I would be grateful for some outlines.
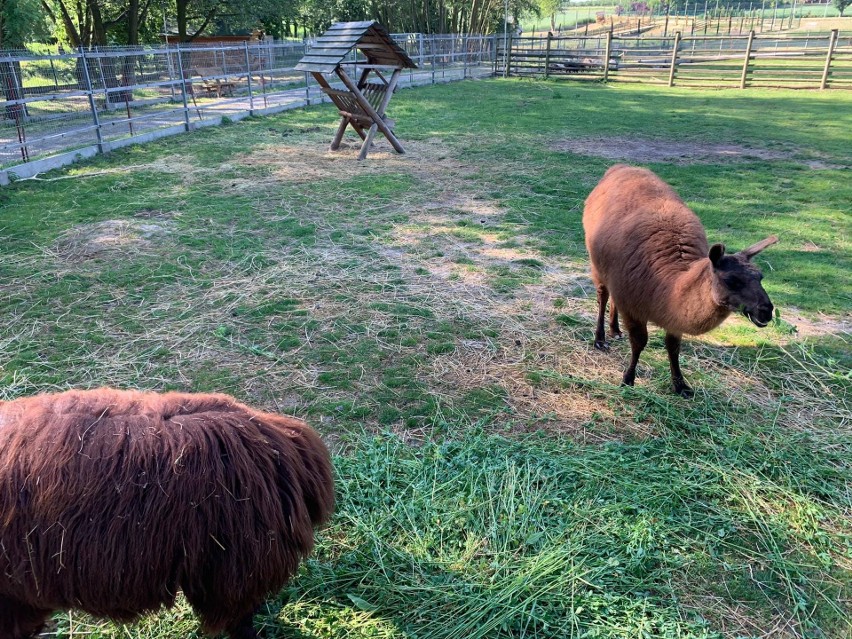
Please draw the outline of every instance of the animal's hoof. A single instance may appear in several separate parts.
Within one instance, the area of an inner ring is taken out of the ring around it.
[[[626,379],[626,378],[622,380],[621,386],[634,386],[635,379]]]
[[[689,399],[694,396],[694,390],[689,386],[685,384],[681,386],[676,386],[674,390],[676,394],[684,398]]]
[[[611,331],[608,336],[612,339],[622,339],[623,335],[620,331],[613,332]]]
[[[595,341],[594,343],[594,347],[598,350],[604,351],[608,351],[610,347],[608,343],[605,341]]]

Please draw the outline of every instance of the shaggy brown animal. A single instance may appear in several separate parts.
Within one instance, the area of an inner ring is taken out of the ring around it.
[[[773,316],[773,306],[761,283],[762,275],[750,260],[761,251],[778,240],[774,235],[733,255],[726,255],[724,244],[709,246],[701,222],[670,187],[652,172],[643,168],[616,165],[610,168],[586,200],[583,219],[592,278],[597,290],[599,308],[594,346],[602,350],[608,347],[604,334],[604,318],[607,301],[611,296],[610,335],[620,336],[618,314],[622,316],[630,338],[632,359],[623,377],[623,385],[634,385],[637,361],[648,340],[647,323],[652,322],[666,330],[665,340],[675,392],[687,398],[694,393],[684,380],[679,364],[682,334],[698,335],[715,328],[734,311],[740,311],[760,328],[766,326]]]
[[[196,612],[206,633],[226,632],[234,639],[254,639],[253,612],[266,597],[282,588],[314,546],[313,528],[328,520],[335,501],[330,454],[316,433],[301,420],[256,411],[224,395],[170,393],[162,394],[102,389],[37,396],[0,404],[0,639],[23,639],[36,634],[52,611],[75,608],[94,615],[124,621],[174,603],[179,588]]]

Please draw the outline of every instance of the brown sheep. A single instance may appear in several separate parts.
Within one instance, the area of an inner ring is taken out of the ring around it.
[[[256,411],[225,395],[170,393],[163,394],[103,389],[49,394],[0,403],[0,639],[24,639],[36,635],[51,612],[74,608],[98,616],[127,621],[173,603],[180,588],[209,633],[227,632],[232,639],[252,639],[257,636],[251,618],[265,597],[280,590],[314,547],[313,529],[327,520],[333,510],[334,492],[330,455],[318,435],[301,420]]]
[[[591,262],[591,276],[597,290],[598,310],[594,347],[604,350],[608,347],[604,333],[604,318],[607,301],[611,296],[610,336],[620,337],[618,314],[622,316],[630,338],[632,359],[623,377],[623,385],[634,385],[637,361],[648,340],[647,323],[652,322],[664,329],[674,391],[681,396],[690,397],[694,393],[684,380],[679,364],[682,334],[703,334],[719,325],[734,311],[740,311],[758,327],[765,327],[773,317],[773,305],[761,285],[762,273],[750,262],[754,256],[779,239],[772,236],[737,253],[726,255],[723,243],[709,246],[699,218],[685,205],[672,188],[648,169],[618,165],[610,168],[586,200],[583,218],[586,243]]]

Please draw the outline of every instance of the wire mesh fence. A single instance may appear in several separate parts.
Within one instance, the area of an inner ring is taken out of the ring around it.
[[[25,51],[0,51],[0,85],[4,91],[0,123],[0,167],[5,169],[66,153],[86,155],[222,121],[223,116],[233,119],[316,103],[327,99],[311,76],[293,68],[311,47],[311,42],[265,42],[243,44],[174,46],[160,48],[116,47],[82,50],[59,55],[34,55]],[[403,73],[399,86],[419,85],[488,75],[494,72],[496,49],[494,36],[425,35],[416,34],[394,34],[394,39],[419,66]],[[365,61],[353,51],[344,63],[355,66]]]

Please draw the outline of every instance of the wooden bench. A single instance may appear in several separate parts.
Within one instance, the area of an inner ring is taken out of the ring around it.
[[[234,89],[236,84],[225,76],[223,69],[216,67],[198,67],[194,70],[201,79],[201,87],[207,97],[215,96],[220,98],[224,96],[233,96]]]

